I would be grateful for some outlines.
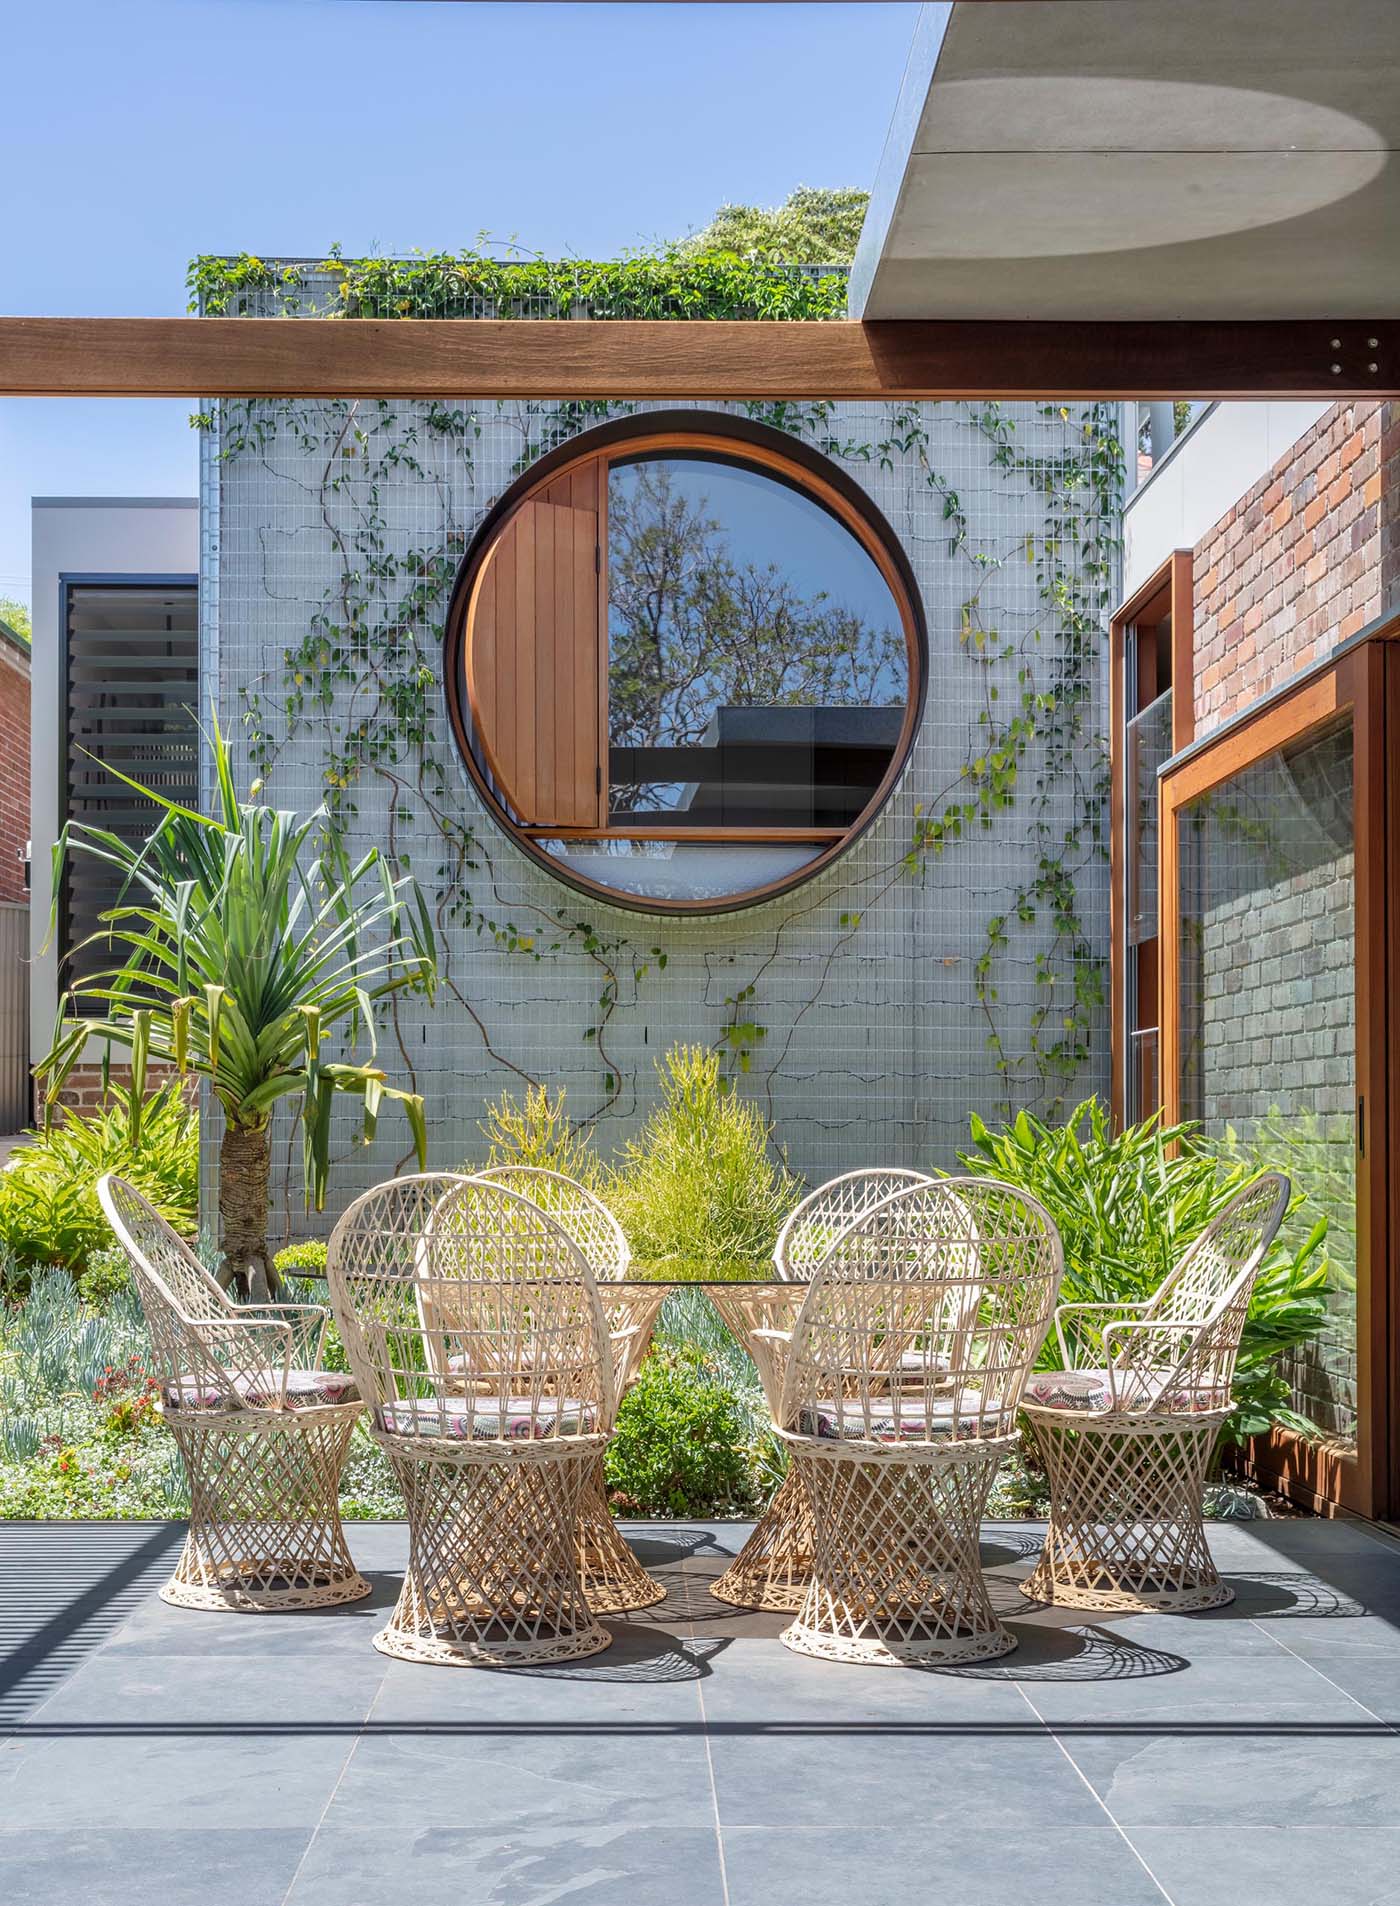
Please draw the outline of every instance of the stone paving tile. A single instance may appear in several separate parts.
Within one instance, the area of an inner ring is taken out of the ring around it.
[[[237,1902],[237,1906],[281,1906],[311,1838],[307,1830],[280,1830],[247,1825],[216,1829],[49,1826],[45,1828],[0,1829],[0,1898],[18,1906],[182,1906],[187,1902]]]
[[[341,1732],[312,1735],[276,1728],[232,1729],[197,1738],[182,1730],[115,1739],[94,1731],[44,1736],[44,1709],[27,1720],[20,1735],[0,1742],[0,1819],[38,1829],[147,1827],[238,1828],[255,1821],[260,1828],[315,1827],[343,1768],[352,1741]],[[279,1720],[275,1706],[266,1715],[270,1723]]]
[[[1128,1837],[1151,1868],[1174,1906],[1252,1906],[1255,1901],[1272,1906],[1400,1906],[1400,1829],[1343,1824],[1305,1828],[1273,1820],[1220,1828],[1136,1828]]]
[[[887,1810],[894,1793],[916,1795],[921,1824],[955,1823],[973,1808],[989,1831],[1026,1832],[1048,1816],[1068,1825],[1102,1825],[1102,1810],[1015,1686],[981,1683],[947,1673],[832,1664],[807,1660],[771,1641],[735,1641],[702,1691],[721,1827],[861,1827]]]
[[[856,1668],[797,1657],[776,1640],[789,1617],[726,1608],[707,1589],[749,1533],[746,1524],[653,1524],[630,1530],[640,1557],[669,1590],[658,1608],[609,1622],[615,1645],[593,1660],[530,1671],[435,1670],[386,1660],[370,1645],[396,1595],[407,1542],[402,1524],[354,1525],[350,1544],[376,1588],[370,1602],[302,1616],[219,1616],[168,1608],[149,1594],[0,1748],[0,1900],[180,1900],[189,1873],[201,1875],[199,1899],[284,1900],[295,1906],[376,1901],[404,1881],[483,1906],[544,1906],[624,1897],[631,1906],[723,1906],[722,1843],[732,1906],[865,1897],[873,1869],[892,1900],[944,1873],[961,1897],[1061,1899],[1204,1906],[1326,1898],[1332,1906],[1400,1906],[1400,1552],[1352,1524],[1279,1522],[1212,1529],[1214,1549],[1238,1592],[1231,1608],[1197,1616],[1111,1616],[1034,1606],[1017,1592],[1041,1539],[1036,1525],[990,1526],[982,1548],[994,1599],[1020,1646],[1000,1661],[931,1673]],[[1150,1880],[1124,1833],[1163,1880]]]
[[[1065,1743],[1117,1823],[1131,1833],[1142,1827],[1253,1826],[1266,1819],[1294,1825],[1400,1828],[1400,1742],[1393,1736],[1280,1738],[1264,1729],[1246,1729],[1217,1736],[1189,1732],[1177,1737],[1132,1736],[1091,1746],[1079,1736]]]
[[[360,1653],[371,1649],[373,1635],[382,1628],[397,1598],[401,1579],[400,1573],[377,1572],[369,1574],[373,1589],[371,1597],[332,1608],[288,1613],[245,1614],[187,1610],[169,1606],[152,1595],[103,1646],[103,1653],[149,1654],[164,1657],[203,1657],[226,1654],[310,1656],[327,1650]]]
[[[674,1829],[653,1824],[634,1828],[596,1822],[583,1825],[560,1824],[523,1831],[474,1831],[433,1826],[415,1829],[329,1828],[318,1832],[287,1898],[287,1906],[379,1906],[409,1889],[413,1898],[481,1906],[681,1906],[725,1906],[718,1840],[713,1829]]]
[[[201,1656],[165,1656],[102,1651],[92,1658],[29,1719],[33,1731],[88,1724],[109,1730],[191,1726],[218,1729],[266,1724],[271,1729],[358,1724],[368,1715],[389,1663],[371,1649],[344,1656],[337,1653],[298,1658],[279,1654],[217,1653]]]
[[[723,1835],[729,1906],[852,1906],[855,1901],[877,1906],[945,1898],[969,1906],[1003,1906],[1003,1902],[1034,1901],[1037,1906],[1083,1906],[1086,1900],[1107,1906],[1163,1906],[1163,1895],[1126,1840],[1099,1814],[1094,1824],[1068,1829],[1056,1823],[1024,1837],[989,1833],[972,1812],[964,1824],[910,1827],[894,1816],[887,1802],[882,1823],[854,1830],[817,1827],[784,1831],[725,1828]],[[1231,1906],[1242,1906],[1254,1896],[1241,1893]]]

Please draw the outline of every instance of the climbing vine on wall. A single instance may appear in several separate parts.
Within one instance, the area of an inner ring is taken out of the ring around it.
[[[1112,406],[1044,409],[1063,429],[1053,455],[1021,447],[1014,417],[996,403],[959,406],[963,426],[987,444],[993,466],[1043,501],[1039,532],[1014,548],[990,552],[974,539],[960,495],[933,462],[929,405],[890,403],[869,439],[843,435],[842,408],[827,402],[749,404],[748,414],[845,461],[912,470],[944,528],[949,556],[966,570],[958,640],[981,697],[965,760],[888,856],[788,902],[756,958],[716,952],[705,957],[718,1044],[732,1070],[771,1081],[871,908],[901,882],[927,880],[932,865],[1013,815],[1035,844],[1033,870],[986,925],[972,983],[1006,1102],[1054,1111],[1087,1060],[1106,991],[1101,949],[1080,907],[1085,874],[1106,854],[1107,762],[1093,698],[1113,585],[1123,457]],[[259,400],[227,403],[212,417],[219,459],[262,458],[271,474],[273,445],[285,437],[315,468],[314,504],[336,560],[337,578],[302,632],[245,691],[248,745],[257,770],[268,774],[285,745],[314,722],[322,729],[325,794],[333,819],[353,822],[367,783],[386,792],[390,852],[407,861],[398,836],[428,817],[439,852],[434,867],[414,869],[433,894],[439,921],[491,939],[511,959],[587,961],[598,988],[584,1039],[596,1055],[600,1089],[592,1118],[632,1108],[636,1087],[608,1043],[616,1018],[664,976],[670,954],[646,932],[576,918],[570,905],[504,899],[495,834],[465,820],[457,775],[440,746],[438,638],[469,526],[440,472],[444,447],[474,492],[473,458],[486,414],[519,430],[513,473],[626,404],[567,402],[494,407]],[[199,309],[233,315],[508,315],[838,317],[844,309],[844,274],[668,254],[605,264],[499,263],[472,253],[401,261],[329,259],[314,267],[270,265],[253,258],[195,260],[189,282]],[[764,984],[798,926],[829,915],[830,934],[809,989],[779,1036],[765,1023]],[[991,579],[1013,561],[1033,566],[1039,611],[1028,628],[1002,629],[983,607]],[[1000,974],[1019,935],[1034,943],[1035,1002],[1022,1038],[1010,1037]],[[391,496],[406,479],[437,499],[433,533],[407,549],[391,529]],[[498,1045],[448,960],[444,987],[475,1025],[486,1054],[522,1079],[530,1075]]]

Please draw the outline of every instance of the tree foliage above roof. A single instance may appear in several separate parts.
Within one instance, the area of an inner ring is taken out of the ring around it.
[[[705,228],[679,244],[685,254],[730,253],[771,264],[851,264],[869,200],[869,192],[854,188],[822,189],[802,186],[793,191],[782,205],[770,208],[730,203],[722,205]]]
[[[29,644],[32,640],[30,610],[20,599],[0,596],[0,622],[23,641]]]

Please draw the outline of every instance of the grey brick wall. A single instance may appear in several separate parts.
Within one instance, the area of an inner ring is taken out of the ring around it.
[[[1102,692],[1094,659],[1090,713],[1068,759],[1051,775],[1034,743],[1013,805],[915,876],[899,872],[919,814],[937,812],[983,744],[983,710],[1015,706],[1019,672],[1046,694],[1060,686],[1059,614],[1042,597],[1047,524],[1066,499],[1043,475],[1084,445],[1081,407],[1003,406],[1016,457],[1037,459],[1038,480],[1005,456],[970,406],[836,404],[808,433],[843,445],[837,460],[875,499],[911,557],[929,622],[930,678],[926,712],[908,769],[884,814],[858,845],[820,880],[757,910],[676,924],[585,902],[526,861],[485,817],[452,748],[437,680],[431,747],[447,768],[443,805],[475,833],[468,919],[441,912],[448,981],[435,1007],[405,1001],[396,1032],[429,1108],[433,1164],[452,1165],[474,1150],[484,1106],[527,1076],[567,1087],[572,1112],[592,1117],[605,1152],[632,1132],[653,1097],[655,1060],[674,1040],[716,1041],[730,1000],[755,987],[742,1012],[767,1028],[741,1086],[769,1110],[794,1169],[813,1180],[861,1163],[951,1163],[973,1110],[995,1116],[1004,1089],[973,980],[989,917],[1003,913],[1104,774]],[[203,441],[205,671],[247,770],[246,704],[255,693],[275,749],[269,797],[301,809],[323,797],[327,761],[355,717],[353,681],[287,731],[285,661],[319,612],[336,613],[347,570],[371,627],[389,599],[363,556],[364,525],[391,551],[462,546],[495,498],[557,425],[557,407],[460,399],[453,432],[437,433],[423,404],[223,406]],[[994,977],[1013,1102],[1046,1107],[1055,1093],[1103,1091],[1108,1067],[1106,1023],[1096,1016],[1090,1061],[1073,1080],[1044,1082],[1028,1057],[1032,1013],[1048,999],[1035,959],[1054,945],[1052,921],[1013,925]],[[444,851],[408,785],[394,802],[373,773],[356,784],[352,846],[392,839],[430,890]],[[388,1112],[372,1150],[353,1149],[347,1113],[333,1204],[393,1170],[408,1139]],[[1080,905],[1096,955],[1107,956],[1107,864],[1088,833],[1074,853]],[[621,992],[602,1061],[586,1030],[595,1021],[602,974],[568,931],[585,920],[609,945]],[[294,1235],[308,1229],[288,1153],[281,1224]],[[424,665],[440,673],[440,611],[414,627]],[[479,928],[481,914],[533,936],[540,959]],[[949,489],[968,523],[965,543],[950,550]],[[990,656],[983,666],[963,613],[970,597]],[[1054,559],[1073,584],[1082,556],[1067,544]],[[399,1079],[407,1070],[391,1035],[384,1048]],[[1106,611],[1117,577],[1107,577],[1093,613]],[[621,1090],[611,1100],[604,1076],[611,1066]]]

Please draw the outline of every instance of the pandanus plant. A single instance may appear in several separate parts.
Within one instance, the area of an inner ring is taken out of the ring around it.
[[[222,1279],[261,1296],[275,1284],[267,1243],[273,1110],[285,1099],[298,1101],[308,1208],[323,1209],[329,1168],[332,1109],[338,1093],[362,1100],[364,1141],[372,1140],[383,1101],[398,1101],[407,1115],[421,1167],[426,1161],[426,1126],[422,1096],[391,1086],[377,1058],[375,1003],[403,990],[434,991],[436,958],[430,915],[411,876],[394,876],[376,849],[352,865],[325,806],[306,816],[257,804],[258,781],[242,801],[235,788],[227,748],[215,718],[210,739],[218,790],[218,814],[202,815],[110,769],[161,811],[150,837],[138,848],[102,828],[70,822],[53,851],[55,908],[65,857],[74,852],[94,857],[119,875],[119,899],[79,950],[94,949],[100,969],[74,980],[62,994],[52,1048],[36,1069],[45,1087],[46,1123],[70,1072],[92,1040],[102,1040],[104,1077],[114,1048],[129,1057],[131,1138],[136,1145],[148,1071],[153,1064],[206,1080],[225,1118],[217,1180]]]

